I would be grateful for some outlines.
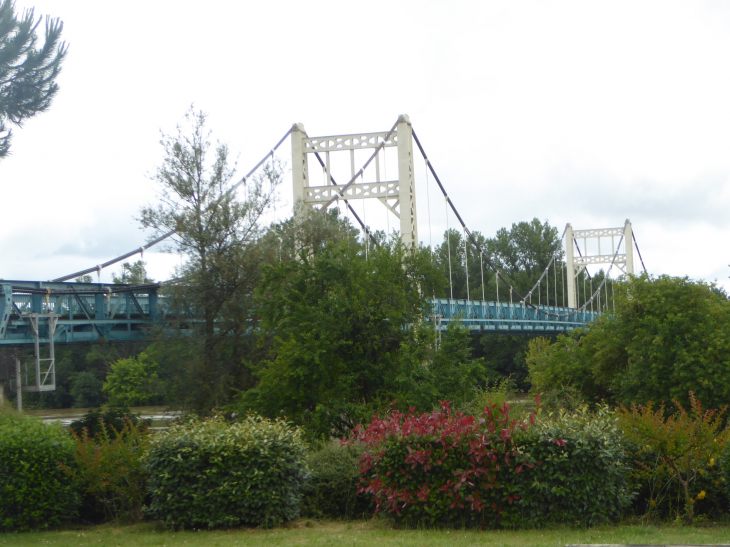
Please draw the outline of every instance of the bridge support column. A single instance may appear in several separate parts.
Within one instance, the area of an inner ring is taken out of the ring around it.
[[[634,275],[633,248],[633,237],[631,221],[628,218],[625,223],[624,230],[624,234],[626,269],[626,274]]]
[[[571,225],[569,222],[566,226],[565,235],[566,265],[568,300],[568,308],[577,308],[576,279],[576,274],[574,264],[574,251],[573,230]]]
[[[413,161],[412,140],[412,127],[407,115],[400,115],[396,131],[397,137],[400,213],[400,227],[402,242],[409,250],[418,247],[417,220],[415,186]]]
[[[156,320],[158,317],[158,309],[157,311],[158,297],[157,292],[158,291],[154,290],[149,292],[148,296],[149,316],[150,320]]]
[[[298,123],[293,125],[291,133],[292,155],[292,171],[293,185],[294,213],[296,214],[298,208],[303,206],[300,202],[305,199],[305,188],[309,186],[308,177],[307,157],[305,152],[303,139],[307,136],[303,124]]]

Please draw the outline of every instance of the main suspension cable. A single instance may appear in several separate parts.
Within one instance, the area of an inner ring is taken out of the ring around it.
[[[549,317],[560,318],[566,318],[577,314],[581,309],[562,314],[557,314],[543,310],[526,301],[526,296],[524,296],[512,286],[488,257],[485,258],[487,266],[494,271],[497,278],[502,280],[517,296],[521,301],[533,309],[537,312]],[[450,206],[456,217],[471,241],[478,250],[483,250],[474,237],[472,233],[468,228],[453,203],[450,199],[431,162],[427,161],[428,166],[441,191],[445,198],[448,214],[448,206]],[[416,134],[415,130],[412,130],[412,136],[416,143],[424,159],[429,160],[422,145]],[[615,262],[617,254],[615,254],[611,265]],[[596,295],[591,296],[591,305]]]
[[[161,242],[175,234],[176,230],[172,230],[154,239],[145,245],[134,250],[119,256],[102,264],[51,280],[54,282],[62,282],[88,274],[95,271],[100,273],[101,269],[108,267],[139,253],[143,255],[144,251]],[[226,196],[234,191],[249,178],[265,163],[268,158],[273,157],[274,153],[291,133],[294,127],[291,127],[270,151],[240,180],[231,187],[226,192],[221,198]]]
[[[632,238],[641,262],[643,268],[645,273],[648,275],[648,272],[644,264],[644,262],[639,249],[633,230],[632,231]]]

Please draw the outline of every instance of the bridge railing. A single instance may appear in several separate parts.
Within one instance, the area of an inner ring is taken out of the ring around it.
[[[426,320],[434,322],[437,329],[445,330],[449,322],[458,320],[471,331],[485,331],[485,333],[549,333],[566,332],[584,326],[598,316],[599,312],[582,311],[556,306],[535,306],[535,308],[519,303],[459,299],[435,298],[431,300],[432,314]],[[538,310],[544,311],[559,317],[555,317],[542,313]]]
[[[128,285],[81,283],[5,281],[0,283],[2,298],[0,302],[0,345],[12,345],[34,343],[37,336],[41,342],[49,342],[48,318],[53,316],[55,327],[53,336],[55,343],[94,341],[102,338],[112,340],[132,340],[145,338],[144,329],[165,315],[168,307],[166,299],[156,296],[160,284],[138,285]],[[33,331],[30,319],[34,316],[39,318],[37,335]]]

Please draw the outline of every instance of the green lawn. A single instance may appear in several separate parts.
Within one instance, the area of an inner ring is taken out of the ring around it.
[[[29,546],[52,545],[60,547],[102,546],[192,546],[221,547],[236,546],[351,545],[360,547],[421,546],[471,546],[481,545],[515,547],[561,546],[578,543],[651,544],[730,544],[730,526],[709,527],[631,526],[602,527],[583,530],[564,529],[516,531],[447,531],[397,530],[381,522],[323,523],[300,520],[287,526],[267,531],[246,529],[210,532],[168,532],[158,525],[149,523],[126,527],[116,527],[108,525],[60,531],[16,534],[0,534],[0,546]]]

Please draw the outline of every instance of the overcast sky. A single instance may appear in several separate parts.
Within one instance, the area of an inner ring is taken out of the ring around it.
[[[61,18],[70,49],[58,82],[61,88],[50,110],[16,129],[11,156],[0,163],[0,278],[47,280],[97,264],[144,244],[146,236],[134,219],[141,207],[155,201],[156,189],[150,177],[161,162],[160,130],[172,133],[191,103],[207,112],[214,137],[229,145],[242,174],[255,164],[296,121],[312,136],[389,130],[401,112],[408,114],[449,194],[471,229],[491,237],[499,228],[536,217],[562,229],[570,221],[575,229],[618,227],[629,217],[649,272],[718,281],[728,288],[730,217],[730,4],[723,2],[377,2],[93,2],[16,0],[18,9],[35,6],[37,13]],[[428,244],[429,236],[440,239],[446,224],[443,199],[436,199],[434,186],[427,191],[422,161],[416,162],[420,239]],[[153,278],[168,278],[180,257],[145,253]],[[375,227],[395,226],[377,203],[365,212]],[[278,219],[291,212],[291,182],[282,186]],[[280,158],[290,164],[290,144],[284,144]]]

